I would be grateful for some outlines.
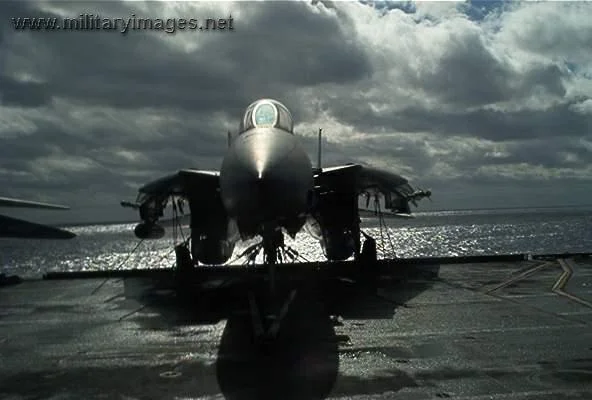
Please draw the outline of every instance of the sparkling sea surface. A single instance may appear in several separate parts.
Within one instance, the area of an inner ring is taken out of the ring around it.
[[[584,207],[544,208],[417,212],[414,219],[387,218],[391,242],[385,229],[381,235],[378,218],[362,218],[362,228],[376,238],[379,248],[382,241],[386,247],[383,256],[391,256],[393,252],[398,257],[424,257],[521,253],[534,253],[592,252],[592,206]],[[0,239],[1,272],[11,275],[15,274],[25,277],[39,277],[48,271],[65,271],[172,267],[174,262],[173,237],[172,227],[167,229],[167,235],[161,240],[143,241],[131,255],[139,240],[133,235],[134,222],[125,224],[93,225],[65,227],[79,235],[71,240],[26,240]],[[298,251],[304,258],[311,261],[324,259],[321,248],[317,241],[303,231],[294,241],[286,237],[286,244]],[[235,256],[251,242],[239,242],[235,250]],[[183,231],[188,236],[189,230],[186,226]]]

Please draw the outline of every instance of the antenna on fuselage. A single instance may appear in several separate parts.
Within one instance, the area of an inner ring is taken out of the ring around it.
[[[322,171],[322,145],[321,147],[322,139],[322,128],[319,128],[318,135],[318,144],[317,163],[317,169],[320,171]]]

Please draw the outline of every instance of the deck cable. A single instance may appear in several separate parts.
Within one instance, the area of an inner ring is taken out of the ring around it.
[[[160,262],[166,258],[175,250],[175,246],[177,245],[178,233],[179,231],[183,242],[186,242],[185,236],[179,219],[181,215],[185,215],[183,213],[182,207],[175,202],[175,198],[171,195],[171,201],[173,205],[173,249],[166,253],[158,259],[156,263],[160,265]],[[136,251],[145,239],[141,239],[135,246],[127,255],[123,261],[115,268],[108,268],[108,271],[119,271]],[[94,294],[100,290],[104,285],[111,277],[107,276],[90,294]]]
[[[390,227],[387,225],[381,205],[377,194],[375,194],[374,201],[375,213],[378,217],[379,223],[380,239],[381,237],[380,244],[381,252],[383,253],[383,257],[385,257],[387,252],[387,243],[389,246],[390,244],[391,258],[396,256],[394,244],[390,232]],[[384,239],[386,235],[386,240]],[[385,242],[388,240],[386,244]]]
[[[107,271],[116,271],[120,269],[129,259],[131,256],[139,247],[144,241],[144,239],[141,239],[135,246],[132,250],[128,252],[128,253],[124,260],[115,268],[114,269],[110,268],[109,267]],[[91,292],[91,295],[93,295],[104,286],[104,284],[112,277],[108,276]]]

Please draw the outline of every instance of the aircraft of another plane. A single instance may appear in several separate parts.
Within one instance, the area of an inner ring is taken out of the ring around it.
[[[45,225],[30,222],[2,215],[0,215],[0,237],[9,238],[44,239],[70,239],[76,237],[74,233],[61,229]],[[0,197],[0,207],[23,208],[31,208],[61,210],[67,210],[70,208],[65,206],[5,197]]]
[[[287,258],[294,260],[294,251],[284,245],[284,233],[294,238],[303,228],[318,239],[328,262],[346,260],[352,256],[358,261],[362,253],[358,197],[363,194],[383,197],[386,209],[398,214],[411,214],[409,203],[431,195],[430,191],[414,190],[405,178],[391,172],[351,164],[321,168],[321,129],[319,133],[318,164],[315,169],[295,135],[292,115],[281,102],[271,99],[260,99],[249,105],[245,111],[237,136],[228,135],[228,149],[219,171],[185,169],[142,186],[135,203],[122,202],[122,206],[138,209],[142,222],[135,227],[135,235],[141,239],[161,238],[165,229],[157,223],[171,198],[174,210],[180,208],[180,198],[189,202],[191,238],[177,247],[177,269],[195,269],[199,264],[222,265],[229,260],[238,241],[259,237],[263,240],[246,251],[254,262],[256,255],[263,251],[263,265],[267,272],[269,292],[263,301],[268,318],[260,322],[259,336],[268,338],[277,333],[281,316],[280,309],[286,309],[290,300],[280,307],[275,302],[277,266]],[[253,315],[260,315],[258,307],[252,306]]]

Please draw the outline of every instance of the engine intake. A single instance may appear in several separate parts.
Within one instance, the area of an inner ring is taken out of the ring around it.
[[[193,258],[198,260],[200,263],[208,265],[217,265],[222,264],[229,260],[233,253],[235,245],[235,243],[227,240],[214,237],[209,237],[202,237],[192,244],[192,248]]]
[[[321,245],[326,258],[331,261],[340,261],[345,260],[354,254],[356,246],[356,242],[353,235],[350,231],[334,230],[336,231],[328,231],[324,232],[323,237],[321,241]]]

